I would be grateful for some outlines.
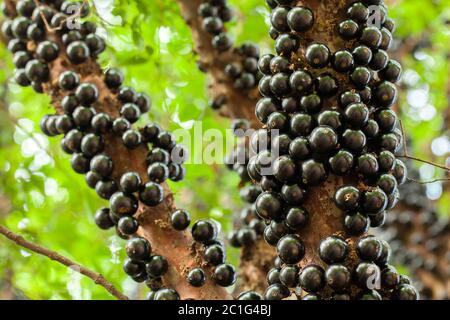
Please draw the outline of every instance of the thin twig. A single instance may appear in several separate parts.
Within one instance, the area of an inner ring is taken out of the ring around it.
[[[89,278],[93,280],[95,284],[101,285],[103,287],[113,296],[120,300],[129,300],[129,298],[116,289],[113,284],[108,281],[100,274],[96,272],[92,271],[81,265],[67,258],[54,251],[52,251],[41,246],[30,242],[26,240],[20,235],[16,234],[7,228],[0,225],[0,233],[10,240],[14,242],[18,245],[28,249],[36,253],[47,257],[52,260],[56,261]]]
[[[420,162],[425,163],[430,165],[441,169],[446,171],[450,171],[450,168],[443,165],[437,164],[430,161],[418,158],[413,156],[405,155],[397,155],[397,157],[402,158],[404,158]]]
[[[414,180],[416,179],[411,178],[407,178],[407,180],[415,183],[422,184],[431,184],[437,182],[446,182],[450,181],[450,178],[437,178],[432,180],[426,181]]]
[[[397,155],[397,157],[402,158],[404,158],[428,164],[446,171],[450,171],[450,168],[444,165],[437,164],[433,162],[426,160],[418,158],[419,157],[410,156],[407,151],[406,138],[405,131],[401,120],[399,120],[401,132],[402,132],[403,146],[403,155]]]

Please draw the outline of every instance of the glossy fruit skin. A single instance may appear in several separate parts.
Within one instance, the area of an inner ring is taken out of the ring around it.
[[[400,80],[402,73],[402,69],[401,64],[394,60],[390,60],[385,68],[379,73],[384,80],[394,83],[398,82]]]
[[[206,281],[206,275],[204,271],[200,268],[195,268],[188,272],[187,279],[188,283],[194,287],[200,287],[204,285]]]
[[[317,77],[315,86],[317,91],[320,96],[328,98],[329,97],[333,96],[338,92],[339,88],[336,79],[332,76],[328,74],[323,74],[318,77]]]
[[[147,182],[141,189],[139,193],[139,200],[148,206],[155,206],[159,204],[163,201],[164,192],[161,186],[158,184],[151,182]]]
[[[110,210],[107,208],[102,208],[98,210],[97,210],[95,214],[94,220],[97,226],[101,229],[106,230],[111,228],[115,225],[114,224],[111,220],[109,214]]]
[[[126,235],[133,235],[138,230],[139,226],[137,220],[132,217],[123,217],[119,220],[118,224],[118,228],[120,231],[122,233]]]
[[[343,139],[342,140],[343,146],[351,151],[357,152],[361,152],[362,150],[366,145],[366,137],[364,134],[361,130],[352,130],[348,129],[342,135]]]
[[[80,103],[87,106],[97,101],[99,94],[98,87],[91,83],[81,83],[77,88],[75,92],[75,95]]]
[[[343,175],[350,173],[354,165],[354,159],[353,154],[344,149],[340,149],[334,156],[329,159],[329,164],[331,169],[333,173],[340,176]]]
[[[289,289],[285,286],[281,284],[273,284],[267,288],[264,294],[264,300],[281,300],[286,298],[289,297],[290,293]]]
[[[338,142],[338,137],[335,131],[331,127],[325,126],[317,126],[311,133],[309,137],[309,144],[310,148],[314,153],[323,154],[328,154],[332,152],[337,148]]]
[[[297,40],[297,38],[291,35],[286,34],[282,34],[276,39],[275,44],[275,49],[278,55],[285,56],[289,56],[298,49],[299,43]]]
[[[360,197],[360,193],[358,189],[352,186],[345,186],[338,189],[335,194],[334,200],[337,207],[342,210],[347,211],[354,211],[358,209],[359,205]]]
[[[372,263],[364,262],[360,262],[356,267],[354,272],[354,276],[355,280],[359,287],[365,289],[372,284],[378,278],[380,274],[380,270],[378,266]]]
[[[163,276],[168,270],[168,262],[163,256],[157,255],[153,255],[155,256],[151,256],[145,266],[147,274],[151,277],[155,278]]]
[[[322,68],[326,66],[329,62],[331,56],[329,48],[326,45],[317,43],[311,45],[307,48],[305,56],[307,61],[312,67],[317,68]]]
[[[309,9],[304,7],[293,7],[289,12],[287,16],[287,22],[292,31],[299,32],[303,32],[309,30],[313,26],[314,22],[314,16],[313,12]]]
[[[180,296],[179,295],[174,289],[164,288],[157,291],[154,297],[154,300],[180,300]]]
[[[27,77],[30,81],[39,82],[44,82],[48,81],[49,77],[49,69],[47,65],[37,60],[30,60],[26,65],[25,69],[25,73]]]
[[[50,62],[54,60],[58,57],[59,52],[59,48],[57,44],[53,42],[49,41],[42,41],[44,42],[40,42],[36,49],[36,54],[38,58],[46,62]]]
[[[270,17],[270,21],[272,26],[276,31],[281,32],[286,32],[290,30],[288,23],[287,18],[289,11],[287,8],[281,7],[276,7],[272,12]]]
[[[105,155],[98,155],[91,159],[90,164],[90,170],[98,174],[102,177],[108,177],[111,175],[113,168],[113,164],[112,159]]]
[[[89,170],[89,159],[85,157],[80,153],[75,153],[72,155],[71,162],[71,166],[74,171],[81,174],[87,173]]]
[[[301,98],[300,103],[301,108],[309,114],[315,114],[321,111],[322,105],[322,99],[319,95],[315,94],[309,94],[311,95],[306,95]]]
[[[388,266],[382,270],[381,277],[382,286],[385,288],[391,289],[395,288],[398,284],[400,280],[400,277],[396,269],[392,266]]]
[[[74,120],[76,126],[82,130],[83,131],[90,127],[92,118],[95,114],[95,110],[94,109],[82,106],[78,106],[73,112],[72,116]]]
[[[351,78],[352,82],[358,89],[362,89],[369,84],[370,81],[372,77],[372,75],[369,69],[365,67],[356,67],[351,74],[350,78]]]
[[[397,300],[417,300],[419,299],[419,295],[416,290],[412,285],[406,284],[402,284],[395,289],[394,294],[394,299]]]
[[[299,283],[302,289],[310,293],[316,293],[323,289],[325,285],[325,275],[324,271],[320,266],[314,265],[309,265],[302,269],[299,276]]]
[[[273,165],[274,175],[279,181],[284,183],[288,182],[292,182],[296,180],[297,176],[296,175],[297,169],[296,165],[292,159],[288,156],[281,156],[274,161]]]
[[[278,196],[274,193],[266,192],[262,192],[258,197],[256,201],[256,209],[259,216],[263,219],[275,219],[281,215],[282,211],[282,204]]]
[[[83,137],[83,138],[81,142],[81,150],[82,152],[85,156],[90,158],[94,156],[103,151],[104,147],[104,143],[102,137],[94,134],[88,134]]]
[[[379,188],[374,188],[376,189],[366,191],[363,193],[362,200],[362,206],[363,210],[369,214],[376,214],[380,212],[385,210],[387,205],[387,195]]]
[[[134,261],[131,260],[131,259],[127,259],[124,261],[123,268],[124,272],[128,275],[134,277],[132,276],[136,276],[144,272],[145,270],[144,264],[140,262]]]
[[[367,236],[360,239],[357,244],[356,249],[359,257],[363,260],[372,262],[377,260],[381,254],[382,246],[379,240],[377,239],[373,236]]]
[[[258,293],[254,291],[244,291],[246,292],[242,292],[238,297],[237,300],[251,300],[255,301],[259,300],[263,300],[263,297]]]
[[[303,243],[298,236],[294,235],[286,235],[278,241],[277,247],[277,251],[278,255],[284,263],[290,264],[294,264],[299,262],[303,257],[305,253],[305,248]]]
[[[136,213],[138,207],[138,203],[136,198],[134,196],[130,195],[125,195],[121,192],[117,192],[111,197],[110,201],[110,205],[111,211],[120,216],[130,216]]]
[[[290,185],[289,184],[285,184],[282,188],[281,193],[283,200],[292,205],[297,205],[301,204],[304,200],[306,196],[306,191],[299,186],[298,184],[294,184]]]
[[[357,158],[357,171],[366,178],[369,178],[374,177],[378,174],[379,168],[378,162],[376,157],[372,154],[368,153],[367,154],[363,154]]]
[[[190,215],[187,211],[183,210],[177,210],[171,214],[171,224],[174,229],[177,230],[181,231],[187,229],[191,221]]]
[[[325,110],[318,115],[317,120],[318,124],[322,126],[326,126],[331,127],[335,132],[340,131],[342,124],[341,114],[339,111],[329,110]]]
[[[128,120],[131,123],[135,123],[139,118],[141,114],[139,107],[136,104],[132,103],[125,103],[120,110],[120,112],[121,116]]]
[[[58,83],[60,88],[64,90],[72,90],[76,88],[80,83],[80,78],[78,74],[74,72],[68,71],[66,71],[61,74],[58,79]]]
[[[366,46],[363,45],[356,47],[352,52],[354,59],[356,65],[363,66],[367,66],[370,62],[372,59],[373,54],[371,49]]]
[[[362,23],[366,22],[369,17],[370,12],[368,8],[363,4],[359,2],[357,2],[348,8],[347,13],[349,17],[358,23]]]
[[[355,214],[350,214],[345,216],[344,221],[344,226],[347,233],[352,236],[359,236],[363,234],[368,231],[370,224],[370,219],[367,217],[359,213],[353,213]]]
[[[407,168],[403,161],[402,161],[398,159],[395,161],[395,165],[392,173],[397,180],[398,184],[398,185],[402,185],[406,180],[407,176]]]
[[[362,32],[360,39],[360,42],[369,47],[373,49],[377,49],[380,45],[382,40],[382,35],[379,29],[378,28],[369,26],[363,29]]]
[[[298,160],[303,160],[308,159],[311,153],[309,149],[309,143],[308,139],[300,137],[298,137],[291,141],[290,145],[289,146],[289,153],[292,158]]]
[[[124,77],[122,72],[117,69],[113,68],[109,68],[105,73],[105,77],[104,80],[107,86],[112,89],[116,89],[120,87],[124,81]]]
[[[207,262],[212,265],[215,266],[219,265],[224,263],[226,258],[223,246],[222,246],[218,244],[213,244],[206,247],[204,253],[204,257]]]
[[[304,92],[305,92],[311,88],[313,84],[313,80],[311,75],[308,72],[304,71],[296,71],[291,74],[289,81],[290,85],[290,87],[295,91],[300,94]]]
[[[334,69],[339,72],[343,72],[343,73],[351,70],[354,66],[354,60],[353,56],[349,51],[345,50],[341,50],[336,52],[335,52],[333,56],[333,60],[332,64]]]
[[[168,177],[169,173],[167,165],[166,165],[162,163],[153,163],[147,168],[147,173],[149,180],[155,182],[160,183],[165,181]]]
[[[339,264],[333,264],[326,269],[325,276],[326,282],[328,286],[338,293],[344,293],[350,285],[352,278],[350,271],[343,265]]]
[[[319,248],[319,255],[322,260],[328,264],[331,264],[343,262],[347,255],[348,251],[348,247],[347,243],[340,238],[335,236],[331,236],[321,241]]]
[[[328,176],[328,174],[323,164],[311,159],[312,160],[305,161],[302,165],[302,181],[305,185],[314,186],[320,185],[321,183],[325,181]]]
[[[280,272],[280,280],[282,284],[290,288],[296,287],[298,283],[298,276],[299,270],[298,266],[294,265],[287,265],[283,266]]]
[[[80,64],[84,62],[88,59],[90,55],[90,51],[89,48],[84,42],[80,41],[74,41],[68,45],[66,52],[71,62],[75,64]]]
[[[349,40],[354,39],[357,35],[359,28],[358,24],[354,21],[350,19],[344,21],[339,24],[338,28],[338,32],[340,36],[344,39]]]
[[[100,197],[104,199],[109,200],[112,195],[117,191],[117,187],[115,182],[112,180],[109,180],[105,181],[100,181],[96,184],[95,188],[96,192],[99,196]]]
[[[236,282],[236,272],[233,266],[229,264],[221,264],[216,267],[213,274],[213,280],[220,286],[226,287],[230,286]]]
[[[369,65],[372,70],[377,71],[384,69],[387,65],[389,60],[389,56],[386,52],[386,51],[380,49],[375,53],[374,54],[372,59]]]
[[[199,220],[194,223],[194,224],[191,231],[193,237],[195,241],[206,243],[215,239],[217,235],[217,231],[214,225],[211,221],[207,220]]]
[[[127,241],[125,248],[128,257],[134,261],[147,261],[150,257],[152,250],[150,243],[145,239],[143,238],[137,237],[131,239]]]
[[[383,174],[378,178],[377,182],[377,186],[378,186],[388,195],[389,195],[393,194],[396,189],[397,189],[398,185],[396,178],[392,175],[390,174]]]
[[[384,81],[376,88],[374,97],[376,101],[380,107],[390,107],[396,101],[397,97],[397,91],[396,86],[391,83],[392,82]]]

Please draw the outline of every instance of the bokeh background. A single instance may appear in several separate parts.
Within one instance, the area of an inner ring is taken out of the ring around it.
[[[68,156],[61,151],[58,138],[48,138],[39,131],[39,121],[42,116],[52,112],[48,97],[35,94],[32,89],[19,87],[11,80],[13,68],[11,57],[4,44],[0,42],[0,223],[24,235],[35,242],[57,251],[102,274],[131,297],[141,298],[148,290],[125,276],[120,267],[124,258],[122,240],[112,231],[99,231],[93,220],[95,210],[106,203],[85,185],[84,178],[71,170]],[[93,0],[95,14],[87,18],[94,20],[102,27],[99,31],[107,40],[108,48],[101,56],[102,67],[120,67],[126,75],[126,83],[152,96],[153,110],[142,122],[157,121],[170,130],[182,128],[190,131],[194,120],[203,121],[203,129],[216,128],[227,134],[226,129],[230,127],[230,120],[221,118],[208,107],[207,78],[197,68],[190,31],[181,18],[176,0]],[[390,15],[397,23],[395,56],[402,61],[405,70],[402,82],[403,88],[398,108],[407,135],[411,155],[450,166],[450,54],[450,0],[397,0],[387,2],[390,6]],[[31,254],[0,237],[0,299],[112,299],[104,289],[91,281],[43,257]],[[188,165],[186,179],[181,183],[171,183],[178,207],[190,210],[194,218],[209,217],[221,222],[225,233],[231,228],[231,215],[242,206],[238,193],[239,178],[232,172],[219,165]],[[237,42],[252,41],[260,45],[264,53],[272,51],[272,41],[268,36],[268,11],[263,0],[230,1],[238,14],[228,28]],[[423,191],[428,199],[433,202],[439,215],[450,216],[450,184],[439,182],[425,184]],[[417,161],[414,165],[419,172],[421,181],[445,178],[445,172]],[[229,260],[237,266],[239,252],[235,249],[229,249]]]

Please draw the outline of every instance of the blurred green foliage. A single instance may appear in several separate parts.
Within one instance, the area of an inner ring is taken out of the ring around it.
[[[0,205],[0,222],[35,242],[57,251],[100,273],[132,297],[141,297],[145,290],[128,279],[121,270],[123,242],[111,231],[99,231],[92,220],[96,209],[105,204],[85,184],[83,177],[72,172],[67,156],[60,150],[58,138],[48,139],[40,133],[38,122],[42,116],[52,112],[47,97],[35,94],[30,88],[21,88],[10,80],[13,69],[9,52],[0,43]],[[197,68],[190,31],[181,18],[177,1],[110,0],[93,2],[96,6],[95,16],[88,18],[95,20],[102,28],[98,31],[107,38],[108,49],[100,58],[103,67],[119,67],[124,71],[127,84],[151,95],[153,102],[152,113],[141,122],[156,121],[171,130],[182,128],[191,130],[192,120],[203,121],[203,130],[215,128],[223,132],[230,126],[229,120],[221,118],[208,107],[206,89],[207,79]],[[450,153],[434,154],[431,147],[435,139],[448,134],[443,128],[443,111],[449,107],[447,92],[449,86],[450,4],[444,1],[405,0],[396,2],[389,11],[398,23],[397,37],[417,39],[423,36],[428,44],[405,58],[404,65],[409,80],[401,99],[402,120],[411,139],[414,154],[443,164]],[[101,287],[63,267],[40,256],[30,254],[0,237],[0,281],[5,270],[12,270],[14,286],[31,299],[111,299],[110,295]],[[221,165],[188,165],[185,182],[171,184],[178,206],[190,210],[195,218],[211,217],[222,223],[225,233],[231,226],[230,215],[243,204],[239,201],[237,176]],[[231,1],[237,10],[237,18],[228,26],[237,43],[253,41],[261,45],[263,53],[271,50],[272,42],[267,35],[267,10],[263,0]],[[450,193],[436,196],[437,185],[431,187],[430,195],[437,199],[442,213],[450,212]],[[411,93],[427,95],[423,106],[411,107]],[[440,177],[442,172],[421,168],[427,178]],[[237,265],[238,252],[230,249],[229,256],[231,261]]]

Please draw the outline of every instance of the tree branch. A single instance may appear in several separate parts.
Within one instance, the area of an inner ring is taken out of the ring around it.
[[[187,24],[191,29],[195,45],[195,51],[198,55],[202,68],[206,69],[210,79],[209,88],[210,96],[214,98],[226,97],[225,108],[221,109],[220,113],[224,116],[231,118],[244,118],[250,121],[253,128],[257,128],[261,126],[255,115],[254,109],[259,96],[257,88],[247,93],[242,90],[235,89],[232,82],[227,76],[224,71],[226,65],[230,63],[242,60],[233,49],[223,53],[219,53],[213,48],[211,35],[202,29],[202,18],[197,14],[197,10],[200,4],[204,2],[203,0],[178,0],[181,9],[181,13]]]
[[[73,270],[89,278],[94,281],[94,283],[103,287],[113,296],[120,300],[128,300],[128,297],[123,294],[111,283],[105,279],[102,275],[87,268],[73,261],[68,258],[63,256],[56,252],[43,247],[25,240],[22,236],[15,233],[5,227],[0,225],[0,233],[10,240],[18,245],[27,249],[40,255],[45,256],[50,259],[68,267]]]
[[[192,267],[200,267],[203,262],[200,248],[191,246],[194,242],[191,235],[188,231],[180,232],[171,228],[169,218],[171,213],[176,210],[172,194],[166,182],[163,186],[165,196],[164,201],[156,207],[148,207],[140,203],[137,216],[140,223],[138,235],[144,237],[151,243],[154,253],[163,255],[168,260],[169,270],[163,279],[164,285],[176,289],[182,299],[190,298],[202,300],[221,299],[230,299],[231,297],[224,288],[218,286],[211,279],[211,268],[204,268],[208,276],[208,280],[202,288],[191,287],[186,280],[186,274]],[[50,96],[52,105],[58,114],[62,114],[61,102],[64,95],[58,87],[58,77],[62,73],[71,69],[79,74],[82,82],[89,82],[95,85],[99,91],[99,97],[94,107],[97,112],[104,112],[115,118],[119,117],[120,103],[115,94],[104,83],[102,70],[95,59],[90,59],[86,62],[79,65],[73,65],[62,49],[58,58],[49,64],[50,74],[50,80],[43,85],[44,92]],[[114,166],[112,177],[118,185],[120,177],[125,173],[131,171],[137,172],[144,180],[147,175],[146,159],[148,148],[145,144],[131,150],[126,148],[119,137],[111,133],[104,136],[105,144],[104,153],[113,160]],[[47,33],[47,38],[57,43],[60,47],[64,47],[59,36],[50,29]],[[14,7],[14,0],[6,0],[7,5]]]

